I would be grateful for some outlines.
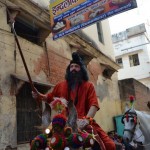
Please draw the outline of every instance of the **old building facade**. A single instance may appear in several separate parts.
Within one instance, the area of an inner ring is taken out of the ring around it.
[[[114,129],[112,117],[121,114],[121,104],[119,96],[119,91],[117,81],[117,76],[116,72],[119,67],[116,63],[101,51],[106,51],[108,41],[101,46],[100,50],[87,42],[86,39],[75,33],[53,42],[50,28],[49,17],[49,13],[32,1],[28,0],[21,1],[19,0],[0,0],[0,16],[1,20],[0,29],[0,66],[1,64],[0,78],[0,150],[3,150],[8,148],[21,149],[21,150],[29,148],[29,140],[41,132],[37,126],[40,126],[41,121],[36,110],[37,105],[31,94],[32,90],[28,81],[28,77],[24,66],[14,37],[9,22],[9,15],[15,19],[14,27],[27,65],[31,78],[35,86],[40,92],[45,93],[49,90],[52,90],[53,86],[60,81],[64,80],[65,72],[67,66],[71,59],[71,53],[74,51],[78,51],[83,57],[88,69],[90,80],[94,83],[101,108],[95,117],[96,120],[106,132]],[[108,34],[104,35],[105,39],[107,39]],[[38,107],[42,108],[41,103]],[[106,30],[104,25],[104,29]]]
[[[128,28],[124,31],[112,35],[113,44],[115,52],[116,61],[121,67],[118,72],[118,79],[120,80],[130,78],[134,78],[142,83],[149,88],[150,88],[150,51],[149,53],[150,46],[149,37],[150,33],[150,29],[148,25],[143,23],[144,24],[139,24],[139,25]]]

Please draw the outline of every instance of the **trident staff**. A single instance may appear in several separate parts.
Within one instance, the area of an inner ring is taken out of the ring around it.
[[[14,27],[15,19],[13,16],[13,13],[12,15],[7,7],[8,17],[9,15],[9,21],[12,31],[14,35],[15,40],[17,44],[20,54],[21,58],[22,58],[23,64],[25,68],[25,70],[27,74],[31,88],[32,88],[32,91],[37,92],[37,90],[35,88],[30,75],[26,62],[23,54],[21,48],[17,35]],[[40,113],[39,116],[41,116],[41,111],[39,105],[40,107],[40,103],[38,99],[37,99],[36,103],[37,101],[38,110],[37,108],[38,112],[40,109]],[[19,11],[16,12],[19,13]]]

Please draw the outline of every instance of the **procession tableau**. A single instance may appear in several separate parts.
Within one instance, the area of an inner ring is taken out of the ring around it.
[[[44,129],[45,130],[43,134],[38,135],[31,141],[30,146],[30,150],[63,150],[68,147],[71,149],[86,148],[92,147],[94,145],[95,139],[94,135],[92,132],[88,133],[87,130],[85,130],[81,131],[81,130],[76,128],[77,126],[76,121],[77,123],[77,116],[76,111],[72,111],[72,112],[76,112],[69,115],[72,117],[67,116],[68,112],[67,106],[67,102],[65,99],[59,98],[55,98],[55,99],[50,105],[52,111],[48,113],[51,113],[52,120],[50,124],[48,126],[46,125]],[[47,119],[44,115],[43,117],[45,117],[45,120],[42,121],[47,123]],[[86,128],[89,130],[92,131],[92,129],[90,126]]]

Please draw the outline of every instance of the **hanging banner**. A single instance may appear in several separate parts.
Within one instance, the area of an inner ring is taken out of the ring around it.
[[[96,22],[100,21],[117,14],[126,11],[137,7],[137,5],[136,0],[51,0],[50,3],[50,20],[53,37],[54,41],[55,40],[69,34],[74,32],[79,29],[84,28]]]

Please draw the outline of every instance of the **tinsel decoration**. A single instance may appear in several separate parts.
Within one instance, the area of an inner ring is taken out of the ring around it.
[[[64,133],[65,137],[69,137],[72,133],[72,128],[70,127],[65,127],[64,129]]]
[[[52,149],[59,150],[63,150],[64,149],[66,144],[66,140],[64,136],[62,135],[55,134],[51,137],[50,142],[50,147],[52,147]]]
[[[86,148],[92,147],[94,144],[94,140],[91,134],[87,133],[88,132],[84,132],[80,135],[82,136],[84,140],[84,144],[83,147]]]
[[[66,124],[66,117],[64,115],[60,114],[59,114],[55,116],[54,117],[52,121],[52,127],[55,133],[56,132],[62,132]]]
[[[30,148],[30,150],[44,149],[47,147],[47,136],[45,134],[41,134],[37,136],[31,141]]]
[[[82,136],[78,134],[74,134],[76,133],[72,134],[68,137],[67,141],[72,148],[79,148],[83,146],[83,141],[84,143]]]
[[[50,105],[53,110],[59,113],[64,114],[66,113],[67,103],[65,99],[61,98],[55,98],[54,101],[51,102]]]

